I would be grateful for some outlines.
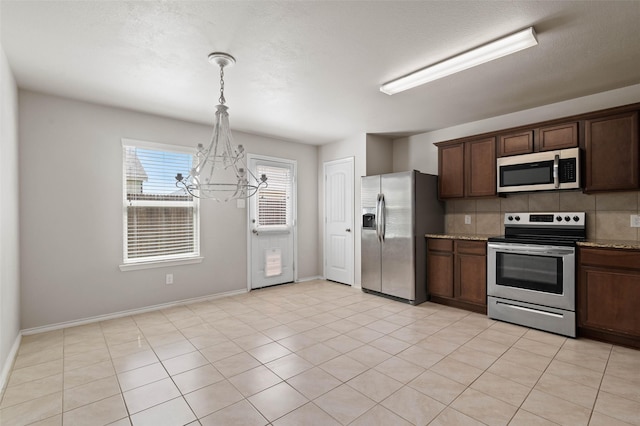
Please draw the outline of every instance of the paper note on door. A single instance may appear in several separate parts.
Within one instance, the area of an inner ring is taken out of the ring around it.
[[[265,277],[271,277],[283,274],[282,273],[282,254],[281,249],[277,248],[273,248],[265,250]]]

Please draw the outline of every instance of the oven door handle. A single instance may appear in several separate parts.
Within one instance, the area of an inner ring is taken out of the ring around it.
[[[489,243],[487,248],[497,251],[521,254],[529,254],[536,255],[545,254],[555,256],[562,256],[574,254],[576,252],[572,249],[558,249],[541,246],[540,248],[536,248],[532,246],[522,246],[499,244]]]
[[[555,188],[559,188],[559,161],[560,157],[557,153],[554,157],[553,170],[553,174],[554,184]]]

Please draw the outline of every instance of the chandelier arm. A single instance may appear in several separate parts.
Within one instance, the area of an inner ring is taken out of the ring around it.
[[[199,194],[196,194],[192,192],[191,185],[189,185],[182,181],[177,181],[176,183],[176,187],[181,188],[187,191],[187,193],[194,197],[199,198],[200,198]]]

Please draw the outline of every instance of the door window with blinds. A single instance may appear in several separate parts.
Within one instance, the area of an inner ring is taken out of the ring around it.
[[[199,207],[198,200],[175,186],[175,177],[177,173],[188,175],[193,165],[193,155],[184,148],[138,141],[123,140],[123,198],[124,240],[124,263],[128,264],[185,259],[199,257]]]
[[[256,169],[256,175],[265,174],[268,178],[266,187],[261,188],[257,194],[256,213],[257,224],[262,230],[287,228],[291,226],[291,208],[292,204],[291,200],[292,182],[291,169],[289,166],[279,167],[271,165],[257,164]]]

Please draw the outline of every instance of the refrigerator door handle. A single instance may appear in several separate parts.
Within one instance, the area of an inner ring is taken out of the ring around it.
[[[386,204],[384,194],[381,194],[380,205],[381,221],[380,219],[381,224],[381,228],[380,237],[381,242],[384,242],[386,234],[386,211],[385,213]]]
[[[376,236],[379,242],[380,240],[381,242],[380,231],[380,218],[381,220],[380,213],[380,209],[381,195],[379,194],[377,195],[376,208],[376,216],[375,220],[376,232]]]

